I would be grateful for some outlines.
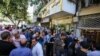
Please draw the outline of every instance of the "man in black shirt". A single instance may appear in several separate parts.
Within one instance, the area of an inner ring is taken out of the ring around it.
[[[87,56],[87,54],[89,47],[90,46],[88,42],[83,41],[79,44],[81,45],[80,49],[76,51],[76,56]]]
[[[14,50],[15,46],[10,42],[11,40],[11,36],[10,32],[6,31],[5,30],[2,34],[1,32],[1,36],[2,40],[0,40],[0,56],[9,56],[10,53],[13,48]]]

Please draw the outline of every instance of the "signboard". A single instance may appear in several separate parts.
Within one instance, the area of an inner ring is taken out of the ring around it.
[[[44,18],[41,23],[45,23],[50,21],[50,18]]]

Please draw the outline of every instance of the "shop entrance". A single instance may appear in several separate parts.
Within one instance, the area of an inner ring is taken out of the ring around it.
[[[83,36],[90,39],[91,40],[97,42],[95,43],[100,43],[100,30],[92,30],[94,29],[90,30],[92,29],[87,30],[83,30],[82,28],[81,34],[85,35]]]

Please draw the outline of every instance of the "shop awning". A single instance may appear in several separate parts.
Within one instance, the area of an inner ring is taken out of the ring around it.
[[[40,23],[45,23],[50,22],[50,18],[46,18],[42,19],[42,22]]]

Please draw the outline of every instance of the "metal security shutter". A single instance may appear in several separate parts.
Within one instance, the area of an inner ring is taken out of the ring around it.
[[[94,15],[84,16],[80,17],[79,26],[78,24],[79,28],[100,28],[100,13],[99,15],[97,14],[98,15]]]

